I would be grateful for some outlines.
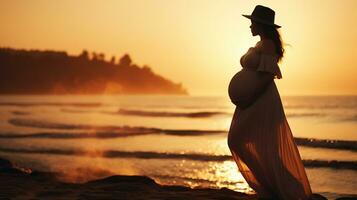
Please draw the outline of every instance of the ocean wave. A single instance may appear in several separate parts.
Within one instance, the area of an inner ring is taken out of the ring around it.
[[[357,104],[343,104],[339,103],[341,104],[324,104],[326,105],[321,104],[305,105],[307,104],[288,105],[284,105],[284,108],[287,109],[355,109],[357,108]]]
[[[231,115],[230,113],[220,112],[214,112],[210,111],[202,112],[185,112],[187,113],[179,112],[165,112],[151,111],[135,110],[125,109],[121,109],[117,112],[118,114],[127,115],[141,116],[160,117],[184,117],[195,118],[210,117],[216,115]]]
[[[151,134],[160,134],[180,136],[195,136],[215,134],[222,133],[226,133],[226,131],[203,130],[170,130],[149,128],[131,127],[124,127],[117,127],[116,129],[108,130],[91,130],[79,132],[48,132],[26,133],[0,132],[0,139],[39,139],[43,138],[60,139],[73,139],[96,138],[100,139],[126,137],[146,135]],[[306,138],[294,138],[297,145],[301,146],[305,146],[319,148],[326,148],[346,150],[357,151],[357,141],[331,140],[318,139]]]
[[[165,175],[157,174],[148,174],[148,176],[154,178],[154,179],[158,179],[161,181],[165,180],[165,179],[169,181],[169,185],[172,180],[178,181],[177,180],[193,182],[203,184],[201,183],[210,184],[210,187],[215,188],[219,188],[217,185],[217,180],[213,180],[195,177],[185,176],[182,175],[184,174],[180,174],[180,176],[164,174]],[[224,181],[220,180],[219,183],[222,184],[235,186],[238,183],[242,183],[244,182],[239,180],[237,181]]]
[[[15,115],[27,115],[32,114],[30,112],[20,111],[12,111],[11,113]]]
[[[346,169],[357,170],[357,161],[346,161],[328,160],[313,160],[309,159],[307,160],[303,160],[303,163],[305,167],[327,167],[337,169]]]
[[[61,112],[72,113],[85,113],[96,112],[98,111],[86,110],[72,109],[65,108],[61,108],[60,110]]]
[[[203,161],[222,161],[231,160],[231,155],[220,155],[198,154],[191,154],[169,153],[152,152],[144,151],[119,151],[115,150],[101,151],[87,151],[71,149],[62,149],[36,148],[32,149],[18,148],[12,148],[0,147],[0,152],[13,153],[18,153],[41,154],[47,154],[64,155],[85,156],[94,157],[117,158],[130,158],[153,159],[183,159]]]
[[[208,111],[192,112],[175,112],[167,111],[163,112],[157,111],[137,110],[133,109],[120,109],[116,112],[103,111],[97,110],[84,110],[76,109],[62,108],[60,111],[70,113],[97,113],[110,114],[114,115],[116,114],[132,116],[153,117],[175,117],[198,118],[207,118],[217,116],[232,117],[233,113],[228,112],[216,111],[212,111],[206,110]],[[287,112],[286,115],[289,118],[294,118],[315,117],[317,118],[330,117],[325,119],[330,119],[336,121],[357,121],[357,115],[347,116],[348,115],[341,116],[337,116],[331,113],[321,112],[317,111],[315,112]]]
[[[207,179],[199,178],[189,177],[177,176],[173,175],[169,175],[165,174],[165,175],[154,174],[150,175],[151,174],[147,175],[154,178],[165,179],[172,180],[176,180],[180,179],[182,180],[198,182],[203,183],[216,184],[216,181]],[[229,184],[228,180],[222,183],[224,183]]]
[[[153,132],[133,132],[126,130],[128,131],[113,131],[105,132],[101,131],[79,132],[74,133],[62,132],[47,132],[31,133],[23,134],[7,132],[0,132],[0,139],[78,139],[93,138],[102,139],[113,138],[126,137],[142,135],[151,134],[155,133]]]
[[[23,126],[27,127],[51,129],[70,130],[85,130],[85,133],[36,133],[32,134],[6,133],[0,133],[0,138],[71,138],[109,138],[122,137],[135,136],[149,134],[162,134],[180,136],[199,136],[217,134],[228,133],[228,130],[210,130],[188,129],[165,129],[148,127],[120,126],[111,126],[89,125],[69,124],[49,122],[39,120],[18,118],[8,119],[9,123],[16,126]],[[307,138],[306,138],[294,138],[297,145],[303,146],[325,148],[348,150],[357,151],[357,141],[337,140]]]
[[[31,119],[25,119],[15,118],[7,120],[9,123],[16,126],[21,126],[37,128],[55,129],[66,130],[79,130],[100,131],[106,131],[109,136],[111,131],[114,138],[117,132],[121,132],[128,133],[127,137],[131,134],[135,135],[154,134],[152,133],[163,134],[181,136],[190,136],[209,135],[214,134],[225,133],[228,131],[222,130],[208,130],[186,129],[164,129],[147,127],[143,127],[137,126],[139,127],[129,126],[110,126],[90,125],[68,124],[60,123],[56,123]]]
[[[116,112],[100,111],[85,110],[71,109],[64,108],[60,110],[63,112],[72,113],[82,113],[95,112],[108,114],[112,114],[129,115],[134,116],[155,117],[177,117],[198,118],[202,118],[215,116],[219,115],[228,116],[233,116],[233,113],[226,112],[212,111],[189,112],[168,112],[150,111],[140,110],[124,109],[120,109]],[[325,113],[311,112],[313,113],[306,112],[308,113],[287,113],[286,116],[290,118],[301,117],[323,117],[327,115]]]
[[[72,124],[56,123],[39,120],[31,119],[15,118],[11,118],[13,119],[9,119],[8,122],[9,123],[16,126],[28,127],[39,128],[58,129],[72,130],[75,129],[92,129],[93,127],[94,126],[80,125]]]
[[[337,140],[322,139],[306,138],[294,138],[297,145],[303,146],[316,147],[324,148],[341,149],[346,150],[357,151],[357,141]]]
[[[176,153],[157,152],[139,151],[119,151],[115,150],[101,151],[87,151],[71,149],[58,149],[38,148],[34,149],[16,148],[10,148],[0,147],[1,152],[9,153],[32,154],[48,154],[59,155],[82,156],[94,157],[115,158],[128,158],[151,159],[176,159],[183,160],[206,161],[221,162],[229,160],[233,160],[231,155],[217,155],[189,153],[184,154]],[[339,169],[346,169],[357,170],[357,161],[348,161],[326,160],[303,160],[303,164],[307,167],[325,167]]]
[[[290,117],[322,117],[327,115],[323,113],[288,113],[285,115],[289,118]]]
[[[339,120],[340,121],[350,121],[357,122],[357,115],[355,115],[348,117],[344,117]]]
[[[49,132],[29,133],[23,134],[7,132],[0,132],[0,139],[80,139],[91,138],[104,139],[115,138],[126,137],[139,136],[153,134],[160,134],[180,136],[191,136],[206,135],[219,133],[218,131],[216,132],[208,130],[206,131],[202,131],[198,132],[181,130],[165,130],[167,132],[159,132],[164,130],[155,131],[156,130],[138,131],[129,130],[121,131],[116,131],[100,131],[78,132],[73,133],[63,132]]]
[[[150,111],[141,110],[123,109],[119,109],[117,112],[99,111],[79,110],[69,109],[61,109],[62,112],[75,113],[79,113],[96,112],[108,114],[116,114],[133,116],[154,117],[179,117],[196,118],[200,118],[211,117],[217,115],[228,115],[232,117],[233,113],[220,112],[216,111],[212,111],[192,112],[170,112]]]
[[[23,107],[40,106],[65,106],[82,107],[98,107],[103,105],[100,103],[79,103],[71,102],[67,103],[51,102],[15,102],[17,103],[11,102],[0,102],[0,106],[12,106]]]

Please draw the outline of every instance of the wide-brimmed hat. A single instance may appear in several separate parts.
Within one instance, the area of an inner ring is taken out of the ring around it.
[[[267,25],[273,26],[277,28],[280,28],[281,26],[275,24],[274,21],[275,15],[275,11],[267,7],[261,5],[257,5],[254,9],[251,15],[245,15],[243,14],[242,16],[246,17],[254,21]]]

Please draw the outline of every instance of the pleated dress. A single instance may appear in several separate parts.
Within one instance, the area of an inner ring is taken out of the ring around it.
[[[305,200],[311,198],[312,192],[297,146],[295,142],[284,111],[280,95],[276,86],[275,81],[272,81],[266,89],[250,107],[243,109],[236,107],[231,123],[228,135],[228,145],[234,160],[237,165],[239,170],[249,185],[256,193],[258,197],[263,198],[290,200]],[[278,79],[282,78],[281,72],[278,65],[278,56],[261,53],[253,46],[241,59],[241,64],[244,70],[253,70],[271,73]]]

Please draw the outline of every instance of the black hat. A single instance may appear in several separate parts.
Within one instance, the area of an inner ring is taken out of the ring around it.
[[[275,13],[274,10],[271,9],[267,7],[261,5],[257,5],[253,11],[251,15],[242,15],[254,21],[264,24],[273,26],[277,28],[280,28],[281,26],[274,24]]]

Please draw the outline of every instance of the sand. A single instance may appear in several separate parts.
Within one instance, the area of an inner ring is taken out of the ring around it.
[[[233,191],[226,188],[220,189],[198,188],[193,189],[188,187],[180,186],[171,186],[159,185],[151,178],[144,176],[133,176],[117,175],[83,183],[68,183],[59,181],[54,173],[34,171],[16,166],[7,160],[0,158],[0,199],[40,199],[57,200],[61,199],[65,200],[78,199],[113,199],[134,200],[138,199],[147,200],[156,200],[160,199],[171,200],[177,199],[204,200],[257,200],[255,196]],[[316,194],[314,199],[326,199]],[[346,197],[345,199],[350,199]]]

